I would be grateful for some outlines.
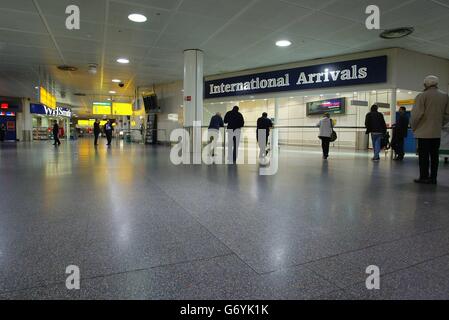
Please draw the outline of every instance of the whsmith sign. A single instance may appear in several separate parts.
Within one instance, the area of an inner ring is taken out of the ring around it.
[[[41,104],[30,104],[30,113],[35,114],[41,114],[49,116],[60,117],[69,117],[69,119],[72,115],[72,111],[68,108],[60,107],[53,109]]]
[[[252,94],[302,90],[333,87],[379,83],[383,83],[387,82],[387,56],[380,56],[371,58],[331,63],[262,73],[205,81],[205,99],[232,96],[250,95]]]

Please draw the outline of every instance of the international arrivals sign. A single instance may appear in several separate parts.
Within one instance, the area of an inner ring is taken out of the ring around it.
[[[72,116],[72,112],[71,109],[63,107],[57,107],[54,109],[48,107],[42,104],[30,104],[30,113],[35,114],[39,114],[56,117],[66,117],[70,118]]]
[[[290,91],[295,91],[344,86],[349,86],[387,82],[387,56],[379,56],[377,57],[316,65],[254,74],[233,77],[206,81],[205,84],[205,99],[224,97],[248,95],[263,93],[268,93]]]

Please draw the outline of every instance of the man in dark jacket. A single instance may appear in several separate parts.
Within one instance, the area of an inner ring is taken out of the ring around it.
[[[269,119],[267,114],[265,111],[262,115],[262,117],[258,118],[257,123],[257,130],[256,137],[259,144],[260,151],[259,154],[259,158],[263,158],[265,157],[267,152],[266,151],[270,130],[273,126],[271,119]],[[260,132],[259,134],[259,130],[261,130]]]
[[[226,113],[224,120],[224,123],[227,124],[228,138],[228,157],[229,163],[236,163],[237,158],[238,154],[238,150],[240,139],[241,128],[244,126],[244,120],[243,115],[239,111],[239,106],[234,106],[232,110]],[[230,158],[232,154],[232,159]]]
[[[54,123],[52,133],[53,133],[54,141],[54,146],[59,146],[61,143],[59,139],[59,126],[57,120],[55,120]]]
[[[378,112],[378,105],[373,105],[370,112],[366,115],[365,123],[366,129],[367,127],[366,134],[371,133],[374,153],[373,161],[380,161],[381,142],[382,138],[387,132],[387,128],[385,120],[383,114]]]
[[[393,133],[393,143],[392,143],[396,156],[393,160],[403,161],[405,153],[404,150],[404,145],[405,139],[408,134],[409,120],[406,114],[406,107],[400,107],[399,112],[399,116],[394,126]]]
[[[95,120],[94,125],[93,131],[94,133],[94,145],[97,146],[98,144],[98,138],[100,134],[101,130],[99,120]]]
[[[105,135],[106,133],[107,142],[107,146],[110,146],[111,144],[113,132],[114,128],[113,129],[112,121],[110,120],[108,120],[104,127]]]

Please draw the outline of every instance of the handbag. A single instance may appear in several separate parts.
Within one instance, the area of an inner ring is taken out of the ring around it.
[[[333,123],[332,119],[329,119],[331,124],[332,134],[331,132],[330,142],[335,142],[337,140],[338,136],[337,134],[334,130]]]

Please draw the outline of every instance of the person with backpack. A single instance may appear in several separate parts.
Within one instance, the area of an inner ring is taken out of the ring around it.
[[[387,132],[387,128],[386,123],[384,117],[382,113],[378,112],[378,107],[375,103],[371,108],[371,110],[366,116],[365,121],[366,131],[366,135],[371,133],[374,155],[372,160],[376,162],[380,160],[380,153],[382,146],[382,140]]]
[[[318,137],[321,141],[322,148],[323,154],[323,160],[327,160],[329,155],[329,151],[331,139],[333,131],[333,123],[331,118],[330,117],[330,113],[326,112],[321,120],[317,123],[317,127],[319,127],[319,135]]]

